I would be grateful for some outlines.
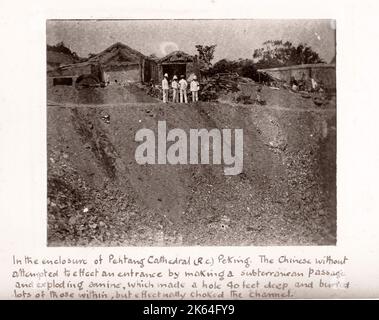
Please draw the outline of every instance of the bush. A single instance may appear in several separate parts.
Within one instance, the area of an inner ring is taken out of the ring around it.
[[[213,75],[223,73],[236,73],[238,70],[238,64],[236,61],[226,60],[228,59],[223,59],[212,65],[214,66],[210,68],[209,73],[211,75]]]
[[[240,59],[236,61],[223,59],[214,64],[214,65],[209,72],[210,75],[214,75],[222,73],[236,73],[243,77],[249,78],[255,81],[260,81],[260,76],[258,72],[254,62],[250,59]]]

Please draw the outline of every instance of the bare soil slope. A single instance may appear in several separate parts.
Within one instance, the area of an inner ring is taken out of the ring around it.
[[[336,119],[334,99],[319,109],[312,101],[287,91],[276,91],[265,88],[263,94],[267,102],[267,106],[212,103],[199,103],[195,105],[148,103],[101,105],[49,105],[47,109],[48,122],[48,245],[82,246],[87,245],[125,246],[161,245],[330,245],[336,242]],[[189,128],[244,128],[244,171],[238,176],[225,176],[221,165],[138,165],[133,157],[138,144],[133,139],[139,128],[156,128],[158,120],[166,120],[169,129],[180,128],[188,132]],[[103,120],[104,115],[110,115],[110,123]]]
[[[113,84],[106,87],[86,88],[78,90],[73,86],[65,86],[61,85],[55,86],[49,86],[47,89],[47,100],[51,103],[69,103],[97,105],[115,103],[113,104],[126,103],[155,102],[158,102],[158,99],[148,96],[145,91],[134,84],[122,85]]]

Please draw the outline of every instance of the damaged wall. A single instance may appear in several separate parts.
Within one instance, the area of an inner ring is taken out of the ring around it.
[[[141,80],[141,76],[140,67],[139,65],[131,65],[127,66],[124,66],[117,69],[111,70],[105,70],[104,73],[105,79],[111,83],[115,83],[117,80],[117,83],[138,82],[142,81]]]
[[[302,80],[300,79],[308,80],[311,78],[315,79],[318,82],[322,81],[325,87],[325,88],[335,90],[336,88],[336,64],[307,64],[305,65],[300,65],[285,67],[265,69],[259,69],[258,71],[266,73],[273,77],[284,81],[289,83],[292,76],[297,80]]]

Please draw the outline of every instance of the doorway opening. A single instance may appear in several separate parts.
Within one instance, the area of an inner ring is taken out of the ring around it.
[[[184,63],[180,63],[182,64],[163,64],[162,67],[163,74],[162,76],[166,73],[168,74],[168,78],[171,80],[175,74],[180,80],[180,76],[183,75],[186,77],[186,64]]]

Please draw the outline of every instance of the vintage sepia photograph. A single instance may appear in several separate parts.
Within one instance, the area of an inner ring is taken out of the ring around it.
[[[337,241],[336,174],[336,21],[323,19],[276,20],[246,19],[198,20],[46,20],[47,173],[47,245],[51,247],[232,246],[335,246]]]

